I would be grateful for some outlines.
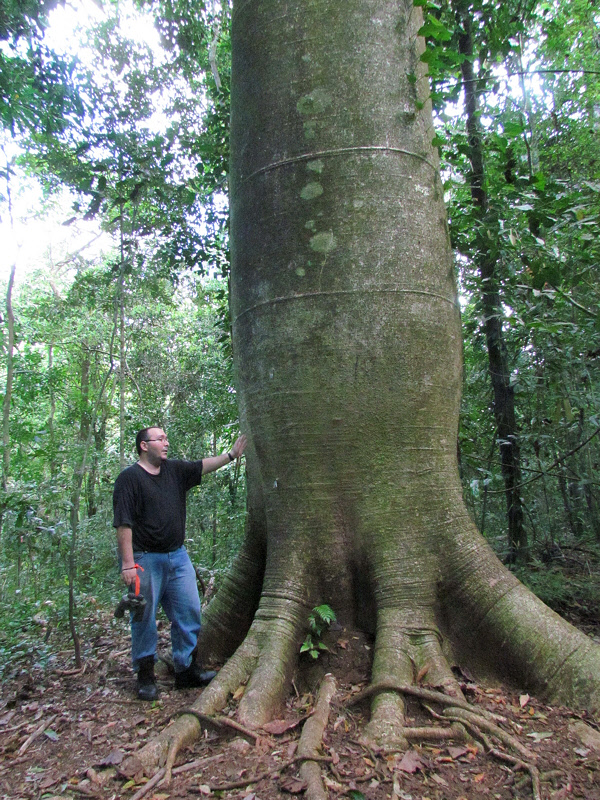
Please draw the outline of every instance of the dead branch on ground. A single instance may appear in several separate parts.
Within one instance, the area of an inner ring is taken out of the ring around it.
[[[132,796],[131,800],[140,800],[156,786],[164,775],[166,769],[162,768],[157,771],[157,772],[145,785]]]
[[[47,729],[49,725],[53,722],[57,715],[55,714],[43,722],[25,741],[21,746],[17,752],[17,756],[22,756],[33,742]]]
[[[307,800],[327,800],[328,796],[324,786],[321,771],[315,758],[322,743],[324,731],[327,725],[332,699],[336,691],[336,682],[334,676],[328,673],[324,678],[319,691],[314,714],[308,719],[303,728],[298,747],[298,756],[305,759],[300,768],[300,775],[307,785],[305,793]]]

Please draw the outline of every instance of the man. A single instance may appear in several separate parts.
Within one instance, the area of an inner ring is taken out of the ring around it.
[[[155,700],[158,696],[154,668],[157,645],[156,610],[160,603],[171,623],[171,636],[176,688],[205,686],[214,676],[215,672],[205,672],[193,657],[201,625],[201,611],[195,571],[184,546],[187,490],[201,483],[202,476],[223,467],[241,456],[247,443],[245,434],[239,437],[228,453],[192,462],[167,459],[169,443],[163,428],[154,426],[140,430],[136,437],[137,462],[121,472],[115,483],[113,498],[114,516],[123,581],[129,586],[139,578],[141,595],[146,599],[142,620],[131,620],[133,667],[137,674],[137,694],[141,700]]]

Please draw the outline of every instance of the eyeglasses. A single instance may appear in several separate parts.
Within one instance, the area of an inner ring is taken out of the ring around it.
[[[166,436],[162,436],[154,439],[147,439],[142,441],[149,442],[163,442],[163,443],[168,441],[168,437]]]

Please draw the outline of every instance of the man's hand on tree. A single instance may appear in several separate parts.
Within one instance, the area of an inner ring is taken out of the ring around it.
[[[243,453],[247,444],[247,438],[245,434],[239,436],[230,450],[218,456],[214,456],[202,459],[202,471],[203,475],[214,471],[238,459]]]
[[[243,453],[246,447],[247,443],[247,435],[243,434],[238,437],[238,438],[231,449],[230,452],[234,459],[239,458]]]

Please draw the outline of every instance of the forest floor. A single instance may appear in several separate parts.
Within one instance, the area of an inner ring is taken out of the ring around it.
[[[160,700],[152,705],[135,699],[135,682],[129,666],[129,639],[126,623],[113,620],[109,611],[97,608],[82,626],[84,670],[73,671],[73,655],[65,636],[40,629],[40,641],[46,638],[43,660],[35,647],[11,664],[0,687],[0,797],[4,800],[74,798],[161,800],[209,796],[257,800],[271,800],[304,792],[297,761],[284,767],[295,755],[303,722],[312,711],[319,678],[326,670],[335,674],[337,685],[321,747],[324,783],[331,798],[346,796],[358,800],[462,800],[532,798],[531,774],[472,743],[413,743],[405,754],[385,755],[362,746],[359,736],[368,718],[369,699],[350,706],[349,701],[367,687],[371,652],[369,642],[357,634],[340,629],[331,633],[331,650],[299,676],[281,718],[250,736],[228,728],[206,732],[190,749],[180,752],[171,785],[150,787],[146,775],[125,776],[118,770],[125,757],[136,751],[194,702],[199,690],[175,691],[172,677],[163,663],[158,665]],[[543,800],[600,799],[600,725],[591,716],[540,703],[522,692],[500,687],[484,687],[462,674],[465,695],[474,706],[502,715],[502,726],[530,750],[541,775],[539,795]],[[407,699],[410,725],[433,724],[417,698]],[[234,720],[238,697],[234,697],[222,716]],[[168,654],[168,636],[164,624],[161,631],[161,651]]]

